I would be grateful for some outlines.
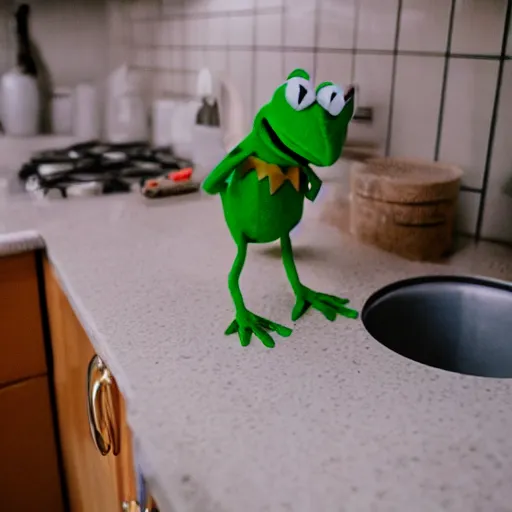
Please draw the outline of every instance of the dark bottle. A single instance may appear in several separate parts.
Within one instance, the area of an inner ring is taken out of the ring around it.
[[[37,67],[32,54],[29,30],[29,24],[30,6],[27,4],[21,4],[18,8],[15,14],[16,24],[17,48],[17,64],[19,69],[22,73],[36,77],[37,75]]]

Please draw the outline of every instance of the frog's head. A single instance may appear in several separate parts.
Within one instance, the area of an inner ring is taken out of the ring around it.
[[[262,107],[256,116],[254,124],[254,131],[266,147],[278,153],[281,158],[301,164],[310,163],[320,166],[331,166],[339,157],[346,138],[348,125],[353,116],[355,107],[354,88],[350,87],[345,90],[331,82],[323,82],[315,89],[307,72],[301,69],[296,69],[288,77],[287,81],[276,89],[271,101]]]

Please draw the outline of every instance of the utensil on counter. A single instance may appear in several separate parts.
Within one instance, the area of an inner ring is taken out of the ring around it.
[[[179,195],[188,193],[198,191],[200,187],[200,183],[192,178],[193,171],[192,167],[170,172],[156,178],[146,179],[141,179],[141,192],[145,197],[153,199],[167,197],[173,195]]]
[[[371,158],[363,163],[354,163],[351,170],[350,231],[361,240],[412,260],[436,260],[446,255],[450,250],[452,245],[456,208],[462,173],[460,168],[442,163],[408,159],[388,158]]]
[[[3,75],[0,84],[0,98],[3,129],[7,135],[24,137],[36,135],[39,131],[40,125],[40,93],[38,88],[37,77],[38,70],[32,54],[29,30],[30,5],[22,3],[15,12],[17,44],[17,62],[16,67]]]

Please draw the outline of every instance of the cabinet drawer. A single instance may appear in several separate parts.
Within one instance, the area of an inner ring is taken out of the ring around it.
[[[46,366],[36,269],[34,253],[25,254],[0,258],[0,386],[10,382],[46,373]]]
[[[52,420],[47,378],[43,376],[17,383],[0,389],[0,413],[1,423],[0,452],[2,459],[0,466],[1,509],[17,511],[42,511],[63,512],[63,503],[57,461],[57,455]]]

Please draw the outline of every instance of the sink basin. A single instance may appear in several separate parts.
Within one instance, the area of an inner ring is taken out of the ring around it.
[[[445,370],[471,375],[500,378],[512,378],[512,283],[488,279],[456,276],[427,276],[400,281],[383,288],[372,295],[365,304],[362,313],[362,321],[367,330],[376,340],[397,353],[418,362]]]

